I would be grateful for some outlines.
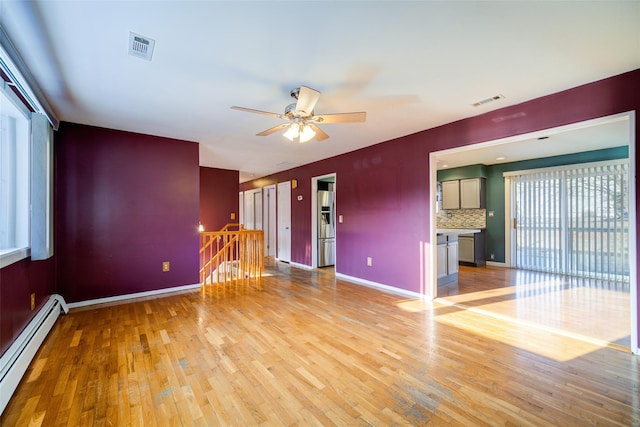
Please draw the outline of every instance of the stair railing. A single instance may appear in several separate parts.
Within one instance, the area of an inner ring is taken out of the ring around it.
[[[247,230],[240,224],[227,224],[218,232],[200,232],[200,284],[235,282],[243,283],[254,280],[261,280],[264,269],[264,234],[262,230]]]

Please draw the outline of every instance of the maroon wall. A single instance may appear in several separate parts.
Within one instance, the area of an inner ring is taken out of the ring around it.
[[[205,231],[218,231],[228,223],[237,223],[239,212],[239,171],[212,168],[204,167],[200,167],[200,222],[204,227]],[[235,219],[231,219],[232,212],[235,216]]]
[[[640,109],[640,69],[627,73],[470,118],[462,120],[256,180],[241,184],[241,191],[292,179],[298,179],[298,188],[292,191],[292,231],[291,254],[293,262],[310,265],[311,227],[310,197],[311,177],[332,173],[337,175],[336,209],[338,214],[344,216],[344,223],[337,226],[336,272],[416,292],[421,290],[421,274],[431,275],[429,264],[421,273],[420,247],[430,241],[429,182],[429,152],[437,151],[531,132],[610,115]],[[373,267],[366,267],[366,256],[374,257]],[[640,132],[636,131],[635,147],[637,148]],[[305,196],[302,201],[295,200],[298,194]],[[638,113],[635,128],[640,130]]]
[[[55,219],[58,292],[69,302],[73,302],[198,283],[199,153],[196,143],[87,126],[63,123],[55,136]],[[170,272],[162,273],[163,261],[170,261]]]
[[[42,261],[32,261],[28,258],[5,267],[0,270],[0,355],[2,355],[42,306],[49,296],[55,293],[55,267],[54,258]],[[36,307],[32,312],[30,306],[30,293],[36,293]]]

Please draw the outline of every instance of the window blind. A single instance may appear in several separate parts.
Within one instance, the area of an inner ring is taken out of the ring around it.
[[[628,217],[629,169],[628,160],[615,162],[578,165],[566,168],[543,169],[511,176],[515,205],[516,268],[613,281],[629,282],[629,228]]]

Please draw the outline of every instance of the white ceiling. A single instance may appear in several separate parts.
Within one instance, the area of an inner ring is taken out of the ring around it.
[[[241,171],[241,181],[304,164],[639,68],[640,64],[640,1],[580,2],[400,1],[227,1],[1,1],[0,21],[61,120],[200,142],[200,165]],[[322,125],[330,137],[327,141],[293,145],[278,133],[259,138],[255,134],[280,123],[279,119],[229,109],[233,105],[281,113],[290,102],[289,91],[304,84],[322,92],[315,113],[367,111],[367,123]],[[127,55],[130,31],[156,40],[152,62]],[[500,94],[505,98],[476,108],[470,104]],[[567,149],[583,152],[581,144]]]
[[[588,121],[536,132],[478,144],[472,146],[448,150],[435,153],[438,170],[477,164],[492,165],[539,158],[625,146],[629,145],[631,137],[631,128],[628,114],[623,114]]]

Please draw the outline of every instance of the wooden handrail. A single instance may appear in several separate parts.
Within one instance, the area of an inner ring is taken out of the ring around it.
[[[236,223],[228,223],[219,231],[230,231],[230,228],[234,227],[238,227],[238,231],[244,229],[244,227],[242,224]]]
[[[256,279],[260,280],[264,269],[264,234],[262,230],[245,230],[241,224],[226,224],[221,231],[200,233],[200,280],[201,284],[220,282],[238,281],[242,282]],[[235,227],[239,228],[236,230],[229,230]]]

